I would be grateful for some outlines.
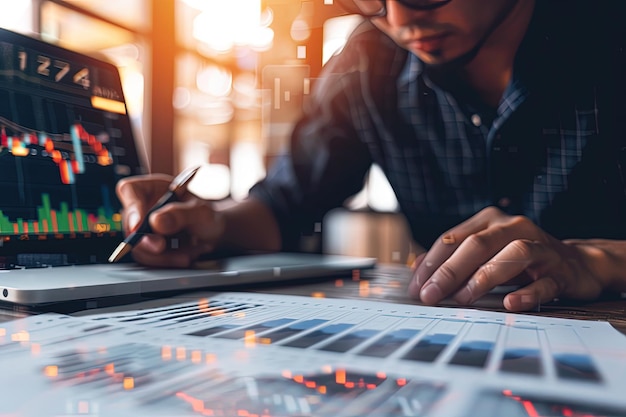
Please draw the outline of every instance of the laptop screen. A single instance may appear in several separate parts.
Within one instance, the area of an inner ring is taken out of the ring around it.
[[[123,95],[119,74],[115,66],[41,41],[0,29],[0,267],[59,265],[102,261],[122,238],[120,206],[115,194],[115,184],[122,177],[142,172]]]

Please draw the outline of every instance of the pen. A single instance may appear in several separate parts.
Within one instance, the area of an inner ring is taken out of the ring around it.
[[[185,191],[187,186],[200,168],[196,167],[185,170],[178,174],[170,184],[167,191],[147,213],[138,227],[123,240],[115,249],[108,259],[109,262],[113,263],[118,261],[132,250],[133,246],[136,245],[143,236],[151,231],[149,223],[149,218],[150,214],[171,202],[177,200],[179,194]]]

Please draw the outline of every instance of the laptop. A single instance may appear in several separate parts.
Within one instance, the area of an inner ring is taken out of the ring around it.
[[[124,237],[120,214],[121,206],[115,194],[115,185],[120,178],[147,172],[137,150],[117,68],[112,64],[23,35],[0,29],[0,196],[0,302],[32,305],[107,297],[164,292],[340,275],[356,269],[372,268],[376,262],[373,258],[287,253],[240,256],[210,261],[192,269],[178,270],[171,269],[155,270],[128,262],[109,264],[106,259]]]

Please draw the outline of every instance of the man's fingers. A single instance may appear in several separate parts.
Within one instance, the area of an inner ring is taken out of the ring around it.
[[[117,183],[116,192],[122,203],[130,203],[139,202],[151,207],[167,190],[172,178],[169,176],[161,174],[155,174],[151,175],[129,177],[122,179]]]
[[[150,218],[150,224],[154,232],[163,235],[173,235],[178,233],[185,232],[200,242],[214,242],[220,235],[223,227],[216,212],[214,211],[210,202],[196,198],[185,201],[171,203],[153,213]]]
[[[116,192],[124,208],[122,212],[123,216],[123,223],[126,233],[132,232],[139,224],[141,220],[155,203],[167,190],[171,178],[165,175],[152,175],[148,176],[139,176],[126,178],[119,181],[116,187]]]
[[[455,294],[454,299],[460,304],[470,304],[499,285],[510,283],[511,279],[519,276],[525,272],[532,264],[536,265],[549,263],[554,255],[553,251],[546,250],[545,246],[540,243],[527,240],[518,239],[508,244],[499,252],[489,260],[480,266],[472,275],[464,287]]]
[[[481,277],[488,271],[480,269],[510,243],[512,239],[529,238],[535,234],[534,228],[528,226],[529,222],[520,217],[511,217],[508,222],[492,225],[485,229],[469,235],[454,251],[431,275],[424,283],[419,293],[420,299],[427,304],[436,304],[444,298],[458,291],[469,278],[478,271],[480,275],[475,279],[480,279],[484,287],[491,286],[490,288],[481,288],[482,294],[495,286],[512,278],[518,274],[505,274],[498,277],[498,282],[492,283]],[[473,289],[470,285],[464,293],[460,294],[460,299],[474,299]],[[445,256],[445,249],[433,256]],[[498,259],[509,260],[507,253]],[[430,250],[435,251],[440,250],[440,246]],[[430,258],[427,254],[424,263]],[[520,257],[518,259],[528,259]]]
[[[561,290],[561,286],[555,277],[543,277],[521,289],[506,295],[503,301],[504,308],[510,311],[521,311],[538,310],[541,304],[549,302],[553,300],[559,296]]]
[[[423,260],[417,268],[415,274],[415,284],[413,284],[414,290],[419,293],[422,287],[431,277],[457,250],[468,238],[482,231],[490,229],[495,224],[501,223],[511,218],[496,207],[487,207],[472,217],[444,233],[437,241],[435,241]],[[474,262],[474,267],[468,273],[472,273],[480,263]],[[483,255],[483,261],[490,258]],[[478,261],[473,255],[472,261]]]

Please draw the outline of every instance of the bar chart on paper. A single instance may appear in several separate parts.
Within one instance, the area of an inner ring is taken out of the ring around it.
[[[565,417],[626,416],[626,338],[606,323],[580,321],[462,309],[434,308],[361,301],[240,293],[222,293],[194,301],[137,310],[80,317],[46,314],[2,323],[0,330],[0,382],[3,387],[0,415],[197,416],[450,416]]]

